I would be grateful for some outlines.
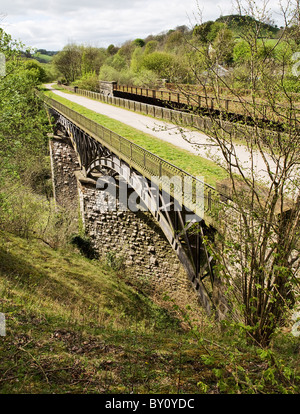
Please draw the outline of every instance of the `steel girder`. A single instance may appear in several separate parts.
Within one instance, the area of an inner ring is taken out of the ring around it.
[[[126,181],[134,190],[157,222],[186,271],[190,281],[198,295],[200,302],[210,316],[215,311],[218,318],[217,310],[213,302],[213,291],[215,278],[214,273],[214,259],[206,247],[205,238],[213,238],[215,231],[211,226],[207,226],[203,220],[185,220],[189,215],[188,211],[178,211],[175,207],[177,201],[165,195],[158,187],[154,188],[152,183],[138,171],[130,166],[117,155],[89,135],[85,131],[54,109],[48,108],[49,112],[55,118],[54,132],[61,130],[69,137],[78,156],[82,172],[87,176],[92,172],[102,167],[111,169]]]

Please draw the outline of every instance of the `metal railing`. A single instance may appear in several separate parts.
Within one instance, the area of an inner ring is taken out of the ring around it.
[[[163,190],[167,192],[178,201],[200,217],[210,222],[209,217],[214,209],[219,205],[221,194],[213,187],[203,182],[203,181],[136,144],[75,111],[53,99],[43,95],[44,102],[50,107],[54,109],[68,119],[82,130],[111,151],[130,166],[157,185]]]
[[[280,139],[284,139],[285,133],[283,132],[261,128],[251,126],[218,119],[213,123],[212,119],[208,116],[198,115],[191,113],[153,105],[119,97],[105,95],[101,93],[67,86],[65,85],[60,85],[62,88],[87,98],[96,100],[104,103],[113,105],[147,115],[183,126],[193,126],[197,128],[201,131],[210,136],[211,130],[219,126],[220,130],[226,131],[234,139],[238,140],[242,139],[244,141],[258,133],[262,137],[267,136],[274,139],[274,142],[280,141]]]
[[[274,120],[274,113],[277,113],[276,118],[280,112],[283,114],[290,113],[291,109],[288,104],[276,104],[275,109],[262,99],[257,99],[255,104],[248,98],[241,97],[237,99],[226,97],[210,95],[205,93],[203,94],[196,93],[189,90],[184,91],[183,87],[181,92],[167,88],[163,89],[150,89],[125,85],[118,85],[118,84],[113,87],[114,91],[124,92],[133,95],[141,96],[175,104],[187,105],[188,107],[203,108],[210,110],[216,110],[224,112],[238,114],[244,116],[254,116],[258,118]],[[295,113],[295,117],[299,117],[300,108],[299,108],[300,104],[292,106]]]

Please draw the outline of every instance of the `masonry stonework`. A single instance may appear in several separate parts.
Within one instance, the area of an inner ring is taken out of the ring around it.
[[[99,252],[100,260],[106,261],[108,255],[113,255],[123,261],[125,279],[146,292],[150,289],[161,297],[166,294],[172,298],[176,304],[184,306],[188,304],[199,311],[200,307],[197,296],[190,283],[185,271],[176,254],[172,249],[159,226],[149,212],[133,212],[128,210],[124,211],[102,211],[101,204],[102,191],[96,187],[96,180],[85,178],[81,173],[77,157],[69,139],[56,137],[50,143],[52,163],[53,179],[55,191],[56,202],[64,207],[78,208],[79,204],[86,233],[95,249]]]
[[[66,208],[78,208],[77,191],[77,180],[74,172],[81,169],[75,152],[71,144],[70,139],[64,136],[60,136],[56,135],[50,141],[50,152],[52,171],[53,191],[56,203]]]

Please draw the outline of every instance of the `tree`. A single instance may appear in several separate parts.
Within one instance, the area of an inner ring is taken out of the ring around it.
[[[105,59],[107,58],[107,54],[106,50],[102,48],[98,48],[90,46],[81,46],[82,51],[81,62],[81,75],[86,75],[90,73],[94,73],[99,74],[100,67],[104,64]]]
[[[142,39],[138,38],[134,40],[133,43],[135,46],[140,47],[144,47],[145,45],[145,41]]]
[[[149,54],[155,52],[159,44],[158,41],[154,40],[151,40],[147,42],[145,48],[145,54]]]
[[[48,151],[47,140],[47,133],[50,129],[42,101],[37,97],[36,88],[43,81],[45,73],[39,64],[34,61],[27,61],[21,58],[24,45],[15,41],[0,28],[0,52],[6,56],[6,75],[0,78],[0,184],[12,179],[15,185],[20,180],[36,189],[38,176],[42,175],[45,164],[45,157]]]
[[[219,30],[213,43],[213,47],[216,51],[217,60],[219,64],[229,64],[232,62],[233,58],[233,52],[235,44],[232,31],[227,28],[223,28]]]
[[[115,46],[112,44],[110,44],[107,49],[107,51],[109,55],[113,55],[117,53],[119,49],[119,48]]]
[[[78,45],[74,44],[69,44],[64,47],[62,51],[55,55],[53,59],[53,64],[65,78],[68,83],[75,81],[77,77],[81,77],[81,69],[82,49]]]
[[[209,39],[208,38],[211,28],[214,23],[213,21],[209,21],[195,26],[193,31],[193,35],[199,39],[201,43],[207,43]]]
[[[266,4],[259,11],[253,1],[249,0],[245,7],[243,2],[238,3],[240,13],[251,17],[245,21],[240,33],[247,51],[247,60],[250,96],[246,99],[230,80],[219,75],[214,68],[213,58],[203,49],[194,44],[189,45],[195,53],[203,53],[201,60],[205,62],[207,70],[204,79],[203,72],[196,65],[191,68],[209,103],[213,97],[216,112],[211,110],[208,114],[211,127],[204,131],[209,135],[211,148],[216,148],[218,158],[214,159],[226,170],[228,177],[227,182],[219,184],[219,189],[229,197],[228,203],[218,201],[216,210],[213,215],[217,231],[214,242],[205,241],[215,258],[217,278],[223,285],[220,289],[226,295],[228,302],[228,312],[227,317],[244,323],[245,330],[254,342],[262,346],[267,346],[276,330],[284,320],[299,298],[299,278],[300,258],[299,254],[300,216],[300,178],[299,174],[300,156],[300,128],[297,104],[294,95],[286,89],[285,78],[291,69],[288,51],[281,46],[285,36],[279,37],[270,49],[268,44],[261,39],[268,16]],[[227,95],[234,96],[235,106],[232,111],[241,113],[240,122],[232,122],[232,115],[225,110],[224,99]],[[288,14],[291,10],[285,9],[284,14],[287,29],[289,27]],[[247,163],[241,159],[241,147],[246,151]],[[257,158],[261,163],[258,172],[255,168]],[[239,142],[239,136],[247,143],[242,147]],[[275,53],[281,47],[280,53]]]
[[[25,69],[29,71],[33,77],[34,78],[40,83],[46,82],[47,78],[47,75],[45,70],[39,63],[34,60],[29,60],[25,62]]]
[[[168,78],[171,82],[178,79],[182,84],[185,80],[186,75],[187,77],[187,72],[185,68],[182,63],[182,60],[177,59],[177,57],[169,53],[156,51],[146,55],[144,55],[141,66],[145,69],[153,72],[161,78]]]

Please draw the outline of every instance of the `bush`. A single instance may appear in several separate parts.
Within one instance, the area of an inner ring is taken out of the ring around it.
[[[110,251],[106,253],[106,262],[108,266],[117,271],[123,269],[124,267],[125,257],[122,255],[118,255],[114,252]]]
[[[93,73],[88,73],[83,76],[79,79],[72,83],[73,86],[77,86],[81,89],[90,90],[90,91],[99,92],[99,81],[98,77],[95,72],[91,72]]]
[[[32,189],[21,184],[20,181],[14,182],[7,180],[0,185],[0,228],[4,230],[24,238],[29,239],[35,238],[43,241],[52,248],[64,247],[68,244],[70,236],[78,228],[78,222],[73,213],[58,208],[52,200],[40,195],[34,193]]]
[[[27,188],[20,185],[9,182],[1,188],[0,211],[0,225],[2,229],[14,233],[19,236],[27,239],[40,232],[42,224],[41,219],[45,210],[45,200],[39,196],[35,195]]]
[[[99,74],[99,79],[103,81],[115,81],[117,80],[119,76],[119,72],[117,70],[110,66],[106,64],[104,64],[101,68]]]
[[[77,247],[83,255],[89,259],[96,259],[98,258],[98,254],[93,247],[90,239],[86,237],[83,237],[79,235],[73,235],[71,238],[71,244]]]

